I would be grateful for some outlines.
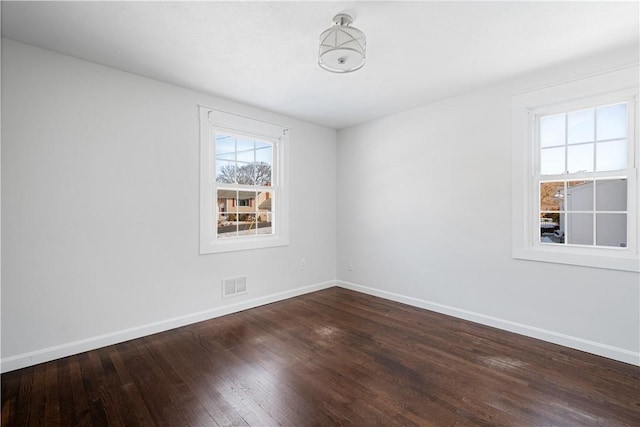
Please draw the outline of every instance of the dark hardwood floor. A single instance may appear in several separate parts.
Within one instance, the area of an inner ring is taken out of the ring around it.
[[[236,426],[309,425],[398,426],[640,426],[640,368],[533,339],[343,289],[334,288],[12,372],[2,375],[2,426],[104,426],[206,426],[223,425]]]

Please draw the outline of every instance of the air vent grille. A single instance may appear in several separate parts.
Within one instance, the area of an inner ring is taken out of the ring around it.
[[[222,297],[225,298],[242,294],[245,294],[247,291],[247,280],[246,276],[241,276],[237,277],[227,278],[222,279]]]

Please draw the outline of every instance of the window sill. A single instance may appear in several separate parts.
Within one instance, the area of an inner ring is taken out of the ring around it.
[[[566,248],[542,247],[513,249],[512,257],[517,259],[544,262],[579,266],[597,268],[636,272],[640,272],[640,259],[636,256],[621,256],[620,251],[613,250],[610,255],[598,254],[599,255],[573,252],[573,253],[566,252]]]
[[[250,237],[237,239],[235,238],[227,240],[225,239],[219,239],[213,242],[203,243],[200,248],[200,254],[202,255],[207,254],[249,250],[283,246],[287,246],[289,243],[288,239],[280,235],[275,235],[273,236],[269,236],[254,238]]]

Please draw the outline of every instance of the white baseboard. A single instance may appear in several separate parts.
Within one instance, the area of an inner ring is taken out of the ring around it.
[[[634,365],[640,365],[640,353],[547,330],[424,300],[339,280],[324,282],[220,307],[102,335],[5,358],[0,361],[0,372],[7,372],[130,340],[253,308],[312,292],[336,286],[421,308],[505,330],[609,358]]]
[[[119,331],[30,352],[5,358],[0,361],[0,372],[7,372],[68,356],[138,338],[199,322],[234,313],[324,289],[336,286],[335,281],[328,281],[312,285],[302,287],[220,307],[173,318]]]
[[[463,319],[545,341],[594,354],[638,366],[640,362],[640,353],[600,343],[587,340],[532,326],[490,316],[462,309],[378,289],[372,288],[349,282],[336,280],[337,286],[378,297],[425,309]]]

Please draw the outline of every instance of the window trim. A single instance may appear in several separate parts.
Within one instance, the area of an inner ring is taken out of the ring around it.
[[[228,252],[289,245],[289,211],[288,158],[289,132],[288,127],[217,110],[204,106],[199,106],[200,134],[200,254]],[[274,209],[273,234],[220,239],[217,238],[215,222],[217,199],[217,190],[215,162],[215,136],[216,132],[240,135],[266,140],[274,144],[274,164],[271,189],[274,193]]]
[[[638,223],[640,215],[640,199],[638,195],[638,171],[640,146],[638,140],[638,65],[547,87],[515,95],[512,100],[512,257],[518,259],[640,272],[640,228]],[[534,179],[537,169],[539,148],[536,139],[536,115],[565,111],[567,107],[584,105],[631,97],[630,112],[633,116],[633,129],[629,129],[629,164],[624,174],[628,176],[628,245],[627,249],[543,244],[539,242],[539,225],[535,227],[533,214],[538,215],[538,181]]]

